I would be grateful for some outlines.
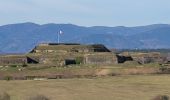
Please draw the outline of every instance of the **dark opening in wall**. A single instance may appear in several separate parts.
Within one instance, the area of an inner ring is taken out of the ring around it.
[[[74,59],[66,59],[65,62],[66,65],[76,64],[76,60]]]
[[[130,56],[122,56],[116,55],[118,60],[118,63],[123,63],[127,61],[133,61],[133,58]]]
[[[38,64],[39,62],[31,58],[27,57],[27,63],[30,64]]]

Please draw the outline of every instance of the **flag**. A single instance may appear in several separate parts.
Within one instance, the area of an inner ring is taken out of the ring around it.
[[[63,30],[62,32],[60,29],[59,34],[63,34]]]

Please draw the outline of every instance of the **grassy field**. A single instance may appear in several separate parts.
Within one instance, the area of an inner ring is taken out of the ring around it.
[[[133,75],[131,76],[123,76],[107,77],[103,78],[85,79],[69,79],[53,80],[49,80],[35,81],[31,80],[25,81],[0,81],[0,91],[4,91],[8,93],[11,97],[12,100],[26,100],[29,96],[33,96],[39,94],[45,95],[46,96],[50,98],[50,100],[150,100],[154,97],[158,95],[169,95],[170,97],[170,75]]]
[[[161,71],[160,69],[160,65],[156,63],[146,64],[143,65],[137,64],[133,62],[126,62],[125,64],[121,64],[105,65],[70,65],[62,67],[52,67],[45,65],[36,65],[32,64],[27,66],[28,67],[17,67],[13,65],[5,67],[0,67],[0,78],[4,76],[26,76],[35,75],[33,76],[39,75],[43,76],[48,75],[62,74],[67,75],[97,75],[101,73],[102,73],[105,75],[126,75],[133,74],[131,75],[138,74],[150,74],[157,73]],[[3,77],[2,79],[4,79]]]

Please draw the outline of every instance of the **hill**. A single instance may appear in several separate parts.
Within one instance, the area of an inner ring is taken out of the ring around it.
[[[101,43],[105,45],[110,48],[127,49],[132,49],[136,48],[143,49],[150,48],[148,49],[166,48],[170,48],[170,42],[169,38],[170,34],[170,25],[166,24],[158,24],[143,26],[131,27],[127,27],[121,26],[115,27],[97,26],[89,27],[79,26],[71,24],[52,24],[54,23],[41,25],[37,24],[28,22],[29,23],[24,23],[12,24],[0,26],[0,49],[1,47],[0,53],[24,53],[30,51],[33,47],[39,43],[46,42],[57,42],[57,34],[61,29],[64,33],[61,37],[61,42],[70,43],[75,43],[92,44],[96,43],[99,44]]]

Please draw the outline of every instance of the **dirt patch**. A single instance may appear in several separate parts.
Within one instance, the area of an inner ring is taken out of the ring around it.
[[[159,69],[155,68],[128,68],[130,69],[125,69],[121,70],[124,71],[122,73],[126,75],[131,75],[144,74],[154,74],[159,72]]]
[[[100,76],[107,76],[113,73],[111,69],[98,69],[95,71],[95,75]]]

